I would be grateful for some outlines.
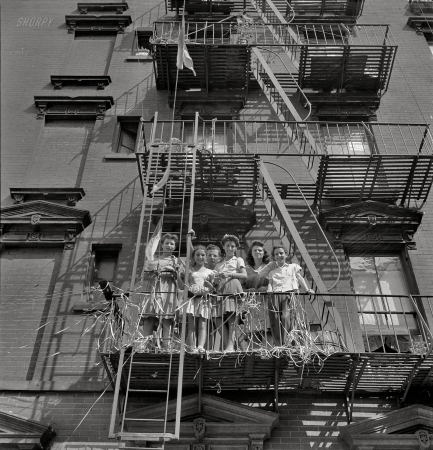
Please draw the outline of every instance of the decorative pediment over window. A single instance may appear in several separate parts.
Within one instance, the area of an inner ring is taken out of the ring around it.
[[[14,245],[27,243],[38,244],[59,244],[64,243],[66,249],[73,248],[76,236],[80,233],[91,223],[91,219],[89,211],[83,210],[79,210],[75,208],[56,204],[40,200],[29,202],[10,206],[0,209],[1,237],[1,243],[5,245],[9,244]]]
[[[105,116],[106,111],[114,105],[113,97],[109,96],[81,96],[77,97],[61,96],[35,96],[34,98],[35,104],[39,111],[37,118],[41,119],[48,115],[51,116],[60,116],[75,117],[79,119],[92,118],[99,120],[103,120]]]
[[[414,405],[387,413],[380,417],[363,421],[340,428],[340,434],[339,439],[348,445],[349,450],[365,450],[396,449],[416,449],[422,450],[433,449],[433,408],[420,405]]]
[[[11,448],[15,447],[21,449],[19,450],[32,449],[36,445],[41,443],[42,436],[50,434],[51,436],[50,441],[55,434],[51,429],[39,422],[27,419],[13,414],[0,411],[0,448],[3,447]],[[46,432],[51,430],[49,433]]]
[[[376,241],[380,241],[386,243],[411,243],[415,233],[422,220],[423,214],[416,210],[368,200],[348,205],[334,208],[321,212],[320,219],[322,226],[332,233],[336,243],[340,243],[349,244],[353,241],[358,243]]]
[[[132,22],[131,16],[121,14],[101,15],[79,14],[77,15],[66,15],[65,20],[68,27],[68,33],[74,33],[75,31],[98,32],[115,32],[119,34],[123,34],[126,27],[130,25]]]
[[[201,242],[220,241],[224,234],[235,234],[241,237],[250,230],[252,226],[256,223],[256,216],[254,210],[204,200],[195,202],[193,216],[193,229],[195,230],[197,240]],[[182,213],[182,206],[173,206],[164,209],[164,221],[163,230],[166,232],[179,232],[181,225],[179,219]],[[188,224],[189,208],[185,208],[183,212],[183,221],[182,228],[184,233],[186,233]],[[152,220],[155,225],[158,222],[163,210],[156,210]]]
[[[16,203],[22,203],[33,200],[46,200],[44,201],[58,200],[67,202],[67,206],[75,206],[77,202],[85,196],[84,188],[10,188],[11,197],[15,200]]]
[[[229,448],[235,450],[262,450],[264,440],[270,437],[272,429],[278,426],[279,418],[278,414],[246,406],[206,394],[201,396],[201,405],[199,404],[200,396],[196,394],[182,398],[182,412],[180,430],[180,440],[172,444],[169,442],[165,444],[168,450],[172,447],[178,449],[183,448],[182,443],[187,448],[193,448],[201,443],[202,447],[216,450],[221,450]],[[136,410],[135,412],[128,415],[132,418],[138,419],[164,419],[165,413],[165,403]],[[168,417],[167,432],[173,432],[176,413],[176,399],[168,402]],[[129,430],[132,434],[143,432],[143,422],[130,421]],[[149,426],[145,433],[158,432],[160,425],[148,422]]]

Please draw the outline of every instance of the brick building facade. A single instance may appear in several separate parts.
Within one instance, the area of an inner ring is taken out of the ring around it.
[[[91,290],[97,269],[120,291],[130,289],[143,192],[134,152],[139,118],[143,117],[146,142],[150,143],[151,120],[170,123],[174,110],[177,120],[191,120],[196,109],[209,120],[216,115],[221,123],[235,119],[257,125],[257,129],[282,121],[283,109],[274,108],[277,101],[249,72],[245,98],[215,90],[204,97],[181,93],[173,111],[173,90],[161,86],[170,69],[157,66],[159,52],[148,58],[138,48],[139,37],[145,40],[156,21],[177,21],[175,3],[155,0],[74,3],[70,0],[8,1],[1,2],[2,95],[1,102],[1,215],[2,225],[0,342],[1,348],[0,446],[8,448],[34,447],[44,426],[51,425],[58,435],[49,445],[70,447],[117,442],[108,440],[114,395],[106,359],[100,360],[102,321],[94,321],[98,314],[83,313],[83,306],[103,297]],[[430,191],[433,141],[427,125],[433,123],[433,60],[425,34],[406,24],[414,14],[405,0],[366,0],[357,24],[387,24],[393,40],[388,47],[397,47],[386,92],[372,100],[325,100],[316,92],[312,93],[311,130],[322,128],[327,120],[339,133],[337,123],[374,130],[377,154],[403,157],[397,165],[388,165],[386,157],[377,162],[377,172],[389,170],[401,177],[406,198],[392,193],[393,185],[368,185],[378,196],[360,196],[358,200],[375,202],[368,214],[388,218],[388,231],[352,229],[353,235],[336,220],[341,207],[356,204],[332,197],[333,182],[328,181],[317,157],[311,167],[323,177],[314,180],[305,160],[289,144],[286,156],[279,138],[267,144],[266,153],[256,149],[259,141],[245,145],[245,150],[290,171],[316,205],[315,188],[323,181],[326,193],[320,197],[321,209],[316,211],[342,270],[333,292],[337,310],[344,324],[359,324],[357,304],[346,296],[357,294],[350,258],[368,254],[373,258],[392,255],[403,264],[397,275],[406,277],[405,292],[396,293],[414,299],[419,310],[409,310],[419,334],[430,347],[433,324],[433,195]],[[293,384],[293,365],[287,366],[286,383],[277,393],[264,383],[254,390],[250,380],[244,390],[227,380],[227,388],[218,376],[205,380],[205,394],[240,405],[252,407],[238,427],[254,424],[254,410],[270,412],[268,432],[255,439],[231,428],[232,441],[209,435],[203,441],[189,436],[185,426],[180,443],[171,441],[167,448],[189,449],[238,449],[383,448],[387,441],[361,444],[364,435],[392,433],[405,436],[395,448],[422,448],[416,432],[425,430],[433,447],[433,378],[432,359],[405,347],[377,357],[359,326],[350,332],[353,345],[336,365],[336,387],[305,371]],[[294,186],[281,169],[268,166],[269,173],[324,281],[329,287],[337,278],[338,266],[300,196],[290,196]],[[256,222],[244,235],[245,247],[256,238],[265,239],[268,250],[280,239],[263,202],[254,203]],[[165,400],[155,395],[132,398],[134,408],[146,414],[146,406],[163,404]],[[353,162],[370,138],[368,129],[358,141],[344,138]],[[379,419],[397,411],[405,411],[405,420],[394,415],[377,429],[367,423],[361,431],[353,427],[368,419]],[[278,58],[266,59],[274,73],[282,73],[287,53],[275,47]],[[308,111],[293,93],[288,96],[297,112],[285,120],[296,121]],[[356,170],[347,165],[343,175],[350,178],[346,188],[359,187]],[[344,155],[343,143],[324,140],[329,152]],[[197,388],[191,380],[185,382],[184,395],[196,395]],[[248,1],[248,14],[262,25],[263,18]],[[352,424],[341,434],[351,413]],[[150,444],[126,441],[139,448]],[[143,266],[141,256],[136,274],[140,274]],[[222,412],[215,423],[227,420]],[[380,189],[391,192],[392,202]],[[259,45],[250,46],[249,57]],[[388,44],[375,46],[384,52]],[[308,370],[320,372],[314,363]],[[399,232],[406,240],[395,241]],[[418,404],[420,409],[403,409]],[[234,62],[227,56],[227,68]],[[332,366],[323,371],[332,374]],[[321,140],[311,131],[312,139]]]

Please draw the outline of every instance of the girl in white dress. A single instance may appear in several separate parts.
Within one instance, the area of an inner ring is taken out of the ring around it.
[[[189,345],[193,353],[205,351],[204,346],[206,341],[207,325],[207,321],[210,316],[210,301],[208,295],[212,290],[213,286],[212,284],[215,272],[205,267],[206,257],[206,247],[199,245],[194,248],[192,255],[195,264],[189,274],[188,291],[189,302],[185,305],[186,309],[188,323],[187,334],[187,345]]]
[[[231,296],[230,294],[238,294],[243,292],[241,282],[247,278],[245,264],[242,258],[236,256],[235,253],[239,245],[239,239],[235,236],[226,234],[221,241],[225,252],[225,257],[221,262],[216,265],[215,269],[218,273],[216,279],[218,282],[218,293],[224,295],[221,305],[215,309],[214,313],[216,325],[221,331],[222,336],[226,351],[233,352],[236,339],[236,326],[238,322],[238,318],[236,314],[238,300],[235,295]]]

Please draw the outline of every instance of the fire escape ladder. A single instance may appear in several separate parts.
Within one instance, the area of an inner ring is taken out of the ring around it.
[[[140,447],[140,449],[155,448],[164,450],[165,441],[179,439],[185,347],[185,335],[186,313],[182,318],[182,333],[179,357],[174,364],[172,351],[168,360],[145,352],[137,351],[135,341],[140,321],[141,297],[134,299],[134,294],[129,298],[138,307],[127,310],[124,317],[125,321],[119,341],[121,349],[113,355],[117,362],[117,368],[109,433],[109,437],[125,441],[150,442],[159,442],[161,447]],[[138,234],[131,281],[130,291],[134,292],[138,261],[146,213],[150,210],[146,208],[153,179],[152,175],[155,167],[169,170],[172,164],[161,157],[159,146],[156,142],[155,135],[159,113],[155,113],[150,139],[150,150],[146,151],[146,144],[144,136],[144,120],[141,119],[135,148],[140,171],[146,172],[146,178],[142,181],[143,196]],[[131,394],[137,396],[145,396],[153,393],[166,394],[165,415],[163,419],[134,417],[133,411],[127,411]],[[167,432],[169,394],[172,376],[177,378],[177,399],[174,434]],[[167,388],[164,384],[156,389],[150,389],[149,384],[142,376],[143,366],[155,368],[155,374],[162,372],[167,374]],[[196,158],[196,152],[194,150],[192,164],[191,211],[193,210]],[[118,408],[120,412],[120,429],[115,431],[115,426]],[[191,236],[187,237],[188,242],[187,261],[189,261],[189,256],[191,244]],[[198,114],[196,115],[195,126],[195,142],[197,142]],[[137,430],[137,423],[140,432],[131,432],[127,430],[133,427]],[[178,373],[174,374],[172,369],[174,365],[178,365]],[[192,212],[190,212],[189,224],[191,229],[192,217]],[[187,262],[185,271],[189,271],[189,262]],[[143,428],[145,423],[149,427],[147,431]],[[160,426],[156,429],[155,424]],[[147,163],[143,164],[145,158]],[[172,329],[172,340],[174,331]]]
[[[283,244],[294,256],[294,258],[303,269],[306,277],[316,292],[310,299],[311,305],[318,319],[323,330],[328,330],[333,329],[337,331],[340,338],[349,352],[355,352],[354,345],[351,334],[346,328],[341,317],[329,295],[328,290],[315,265],[299,233],[276,188],[268,171],[265,166],[265,162],[261,160],[259,168],[259,174],[258,185],[260,196],[273,222],[277,232]]]
[[[156,448],[164,450],[164,441],[168,440],[177,439],[175,434],[166,432],[167,424],[167,413],[163,419],[155,418],[139,418],[128,416],[127,413],[128,400],[131,393],[136,393],[144,395],[154,394],[166,394],[166,402],[169,402],[169,389],[171,380],[172,368],[172,354],[170,355],[169,362],[139,360],[134,362],[135,353],[132,351],[128,361],[129,367],[125,394],[124,398],[121,422],[121,427],[120,432],[114,435],[122,440],[135,441],[146,441],[153,442],[162,440],[162,446]],[[166,389],[143,389],[131,388],[131,383],[133,383],[134,366],[144,366],[150,366],[155,369],[155,374],[162,368],[168,369],[169,374]],[[134,433],[128,432],[128,425],[134,422],[140,424],[150,423],[154,424],[159,423],[163,428],[163,432],[141,433]]]

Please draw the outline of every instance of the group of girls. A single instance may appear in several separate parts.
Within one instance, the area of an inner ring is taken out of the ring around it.
[[[151,336],[157,316],[162,329],[162,347],[170,351],[170,337],[175,317],[186,309],[187,321],[187,351],[194,352],[205,352],[205,344],[208,337],[208,323],[213,322],[214,332],[218,330],[222,340],[221,350],[232,352],[241,344],[237,331],[243,319],[239,313],[243,297],[242,293],[250,291],[276,293],[268,298],[269,321],[264,318],[264,307],[262,303],[262,313],[257,315],[256,321],[268,322],[274,346],[284,345],[282,326],[283,322],[289,325],[290,305],[292,295],[299,290],[299,285],[303,286],[307,292],[314,293],[301,275],[300,265],[288,263],[286,250],[281,246],[274,247],[272,255],[274,259],[271,263],[262,241],[253,241],[248,252],[247,263],[235,254],[239,246],[239,239],[233,235],[225,235],[221,242],[225,256],[221,256],[220,248],[212,244],[205,247],[200,245],[193,248],[191,268],[188,275],[184,273],[182,261],[173,255],[178,242],[177,235],[167,234],[161,238],[162,253],[158,258],[147,262],[144,269],[143,290],[148,293],[142,312],[143,336]],[[188,289],[188,301],[183,300],[182,289]],[[265,325],[258,326],[266,333]]]

